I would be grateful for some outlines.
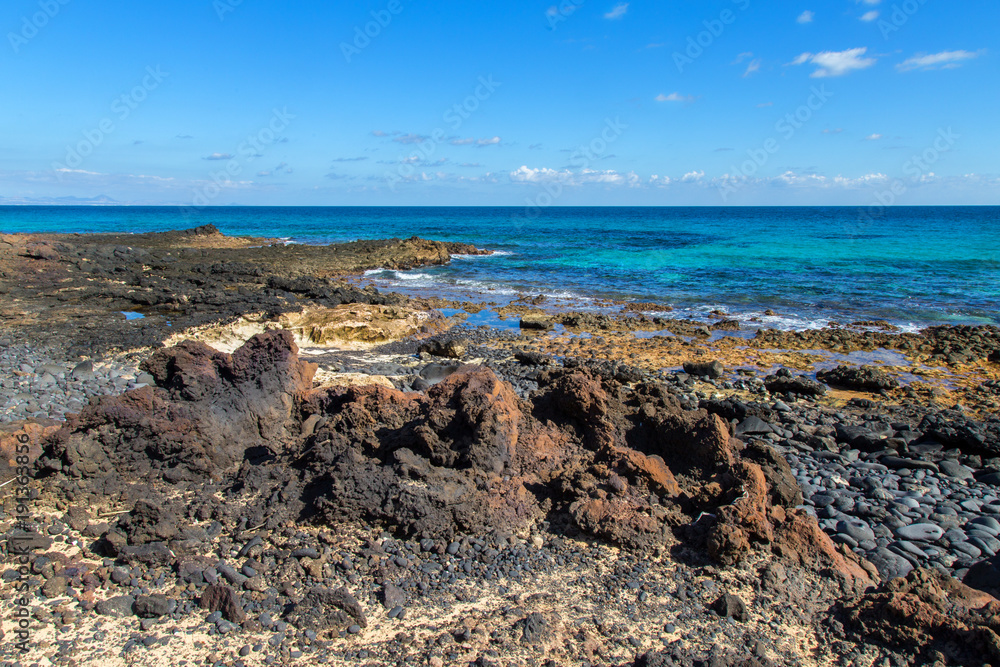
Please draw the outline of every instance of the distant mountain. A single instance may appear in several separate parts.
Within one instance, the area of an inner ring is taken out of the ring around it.
[[[126,205],[103,194],[92,198],[70,196],[56,197],[0,197],[0,205],[37,205],[60,206],[93,206]]]

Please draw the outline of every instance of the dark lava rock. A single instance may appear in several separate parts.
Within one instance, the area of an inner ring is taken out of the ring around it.
[[[685,372],[691,375],[701,377],[707,377],[713,379],[721,378],[725,372],[725,368],[723,364],[717,361],[709,362],[692,362],[684,363],[683,368]]]
[[[758,464],[763,472],[768,485],[772,502],[776,505],[788,508],[799,506],[803,503],[803,497],[801,489],[787,460],[773,448],[758,442],[754,442],[749,444],[742,453],[745,458]]]
[[[406,597],[405,593],[400,587],[390,583],[383,584],[381,594],[382,604],[387,609],[393,609],[397,607],[403,607],[406,603]]]
[[[527,644],[538,644],[543,642],[551,633],[550,625],[546,618],[540,613],[532,613],[518,623],[522,631],[522,641]]]
[[[130,596],[118,596],[103,600],[97,603],[96,610],[98,614],[108,616],[121,618],[124,617],[132,616],[135,599]]]
[[[837,424],[835,428],[838,441],[867,452],[879,451],[888,448],[887,441],[893,434],[892,428],[886,424],[869,424],[862,426],[855,426],[844,424]]]
[[[1000,596],[1000,554],[979,562],[972,566],[966,575],[963,579],[963,583],[971,587],[985,592],[996,597]]]
[[[712,607],[720,616],[733,619],[742,622],[746,622],[749,618],[748,610],[744,601],[738,596],[730,594],[724,594],[715,601]]]
[[[808,396],[818,396],[825,395],[830,390],[827,386],[806,376],[796,376],[786,369],[782,369],[764,379],[766,389],[772,393],[790,393]]]
[[[849,637],[856,640],[881,643],[902,650],[918,650],[925,659],[934,651],[940,651],[952,662],[964,665],[996,664],[1000,657],[1000,645],[994,630],[1000,622],[1000,602],[988,594],[970,587],[943,573],[929,569],[916,569],[903,578],[893,579],[853,600],[841,603],[837,612]]]
[[[176,604],[163,595],[157,594],[154,595],[140,596],[135,600],[134,607],[134,611],[136,615],[142,618],[156,618],[164,616],[170,613]]]
[[[548,331],[554,328],[554,323],[552,317],[541,311],[525,313],[521,318],[520,323],[520,329]]]
[[[169,349],[157,351],[142,367],[156,378],[158,388],[144,387],[119,396],[96,399],[77,417],[72,417],[52,439],[41,462],[42,469],[60,470],[69,477],[92,478],[110,484],[154,475],[172,481],[207,478],[242,463],[249,448],[267,448],[288,439],[294,395],[310,389],[316,366],[299,360],[291,333],[284,331],[256,335],[230,356],[200,343],[187,341]]]
[[[520,363],[527,366],[546,366],[552,364],[552,359],[550,356],[540,353],[521,350],[515,350],[514,355],[515,359]]]
[[[118,526],[128,538],[129,545],[140,545],[152,542],[167,541],[176,537],[178,533],[175,512],[159,501],[139,500],[131,511],[119,519]]]
[[[773,432],[772,426],[760,418],[751,415],[747,417],[736,426],[734,430],[734,435],[738,436],[756,434],[765,434]]]
[[[968,454],[974,454],[995,457],[1000,455],[1000,423],[995,421],[981,424],[954,410],[947,410],[932,414],[926,415],[917,428],[925,434],[923,440],[941,443],[948,448],[957,448]]]
[[[362,628],[367,627],[366,617],[358,601],[343,587],[333,590],[326,588],[317,587],[309,590],[303,600],[295,604],[287,615],[287,621],[301,630],[338,633],[356,624]]]
[[[117,554],[119,559],[131,564],[140,563],[150,566],[162,566],[171,564],[175,558],[173,553],[164,542],[151,542],[151,543],[134,546],[130,545],[124,545],[119,549]]]
[[[855,367],[839,366],[832,370],[818,373],[817,378],[828,385],[861,391],[877,393],[881,391],[894,389],[899,387],[899,382],[894,378],[884,371],[876,367],[867,366]]]
[[[229,586],[221,584],[214,584],[206,588],[201,596],[200,607],[211,612],[220,612],[225,619],[231,622],[239,624],[247,618],[238,594]]]

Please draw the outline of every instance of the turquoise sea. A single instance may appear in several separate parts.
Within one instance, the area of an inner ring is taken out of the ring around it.
[[[450,265],[407,272],[373,271],[368,277],[380,286],[419,295],[438,295],[503,302],[524,294],[553,296],[559,305],[592,306],[595,299],[627,299],[671,304],[676,316],[702,315],[719,308],[743,320],[759,317],[766,325],[784,328],[816,327],[830,322],[883,319],[911,329],[933,324],[1000,324],[1000,207],[897,207],[871,210],[847,207],[774,208],[391,208],[217,207],[200,209],[128,207],[1,207],[1,232],[146,232],[213,224],[227,234],[279,237],[304,244],[361,239],[414,236],[466,242],[497,251],[492,257],[459,258]],[[768,308],[778,315],[763,317]]]

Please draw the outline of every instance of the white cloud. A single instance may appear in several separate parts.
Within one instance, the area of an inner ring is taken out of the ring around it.
[[[57,173],[74,174],[80,174],[96,176],[101,176],[108,175],[98,172],[89,171],[81,169],[72,169],[63,167],[55,170]]]
[[[431,137],[424,135],[411,134],[396,137],[393,141],[403,144],[415,144],[422,143]]]
[[[864,22],[871,22],[877,20],[880,14],[879,11],[873,10],[866,13],[860,17],[860,20]]]
[[[876,62],[876,58],[870,57],[863,57],[867,52],[867,47],[861,47],[838,52],[827,51],[816,54],[808,53],[803,53],[789,64],[794,65],[801,65],[808,62],[818,67],[810,76],[814,78],[835,77],[845,75],[855,70],[862,70],[873,66]]]
[[[616,5],[613,9],[604,15],[605,19],[614,20],[622,18],[627,12],[629,7],[629,3],[621,3]]]
[[[812,11],[807,10],[800,14],[797,19],[797,22],[801,24],[805,24],[813,22],[815,15],[816,14]]]
[[[897,70],[905,72],[917,69],[923,70],[950,69],[960,67],[963,62],[974,59],[984,54],[984,50],[973,52],[962,50],[956,51],[945,51],[934,54],[921,54],[910,58],[896,66]]]
[[[584,169],[578,172],[567,169],[559,170],[544,167],[536,168],[531,168],[524,165],[509,174],[510,180],[515,183],[540,184],[557,182],[564,186],[599,185],[621,185],[638,186],[641,182],[639,176],[633,172],[624,174],[614,170],[604,170]]]
[[[753,59],[753,52],[744,52],[739,54],[735,60],[731,64],[735,65],[739,64],[748,59]]]
[[[843,132],[843,128],[838,128],[832,129],[827,129],[822,130],[823,135],[824,134],[839,134]]]
[[[697,99],[693,96],[684,96],[677,92],[674,92],[668,95],[660,94],[654,99],[659,102],[675,102],[690,103]]]
[[[213,161],[218,161],[234,159],[232,154],[225,153],[227,154],[219,153],[214,153],[210,155],[203,158],[204,160]]]
[[[500,144],[501,140],[500,136],[496,136],[486,139],[481,139],[477,141],[477,146],[484,146],[495,145]]]
[[[761,64],[761,59],[755,59],[750,62],[746,70],[743,75],[743,78],[750,76],[750,75],[759,71]]]
[[[705,176],[705,171],[693,171],[687,173],[680,179],[682,183],[700,182]]]
[[[884,135],[876,133],[875,133],[865,137],[866,142],[867,141],[877,141],[882,139]]]

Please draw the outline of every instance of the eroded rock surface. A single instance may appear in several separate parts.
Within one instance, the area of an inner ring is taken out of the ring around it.
[[[995,664],[1000,658],[1000,602],[986,593],[969,587],[935,570],[916,569],[905,578],[894,579],[842,607],[845,626],[850,634],[868,640],[875,640],[893,647],[909,649],[920,648],[925,657],[937,650],[950,660],[963,665]]]
[[[738,563],[757,545],[803,567],[831,569],[850,588],[869,584],[869,574],[849,552],[836,550],[811,517],[787,509],[801,501],[787,464],[761,444],[746,452],[722,418],[703,410],[685,410],[664,387],[649,383],[629,385],[579,369],[545,370],[538,375],[539,389],[523,400],[487,367],[462,366],[425,393],[408,393],[376,384],[313,389],[314,366],[300,360],[290,332],[259,333],[230,356],[191,341],[155,353],[143,366],[158,385],[96,400],[49,439],[39,467],[77,480],[81,488],[105,492],[137,483],[178,482],[212,484],[252,494],[254,522],[306,517],[329,524],[361,519],[406,535],[437,540],[501,530],[525,535],[542,520],[565,531],[589,534],[631,548],[648,548],[690,541],[721,563]],[[129,559],[162,561],[167,545],[194,538],[162,516],[155,504],[139,504],[108,536]]]

